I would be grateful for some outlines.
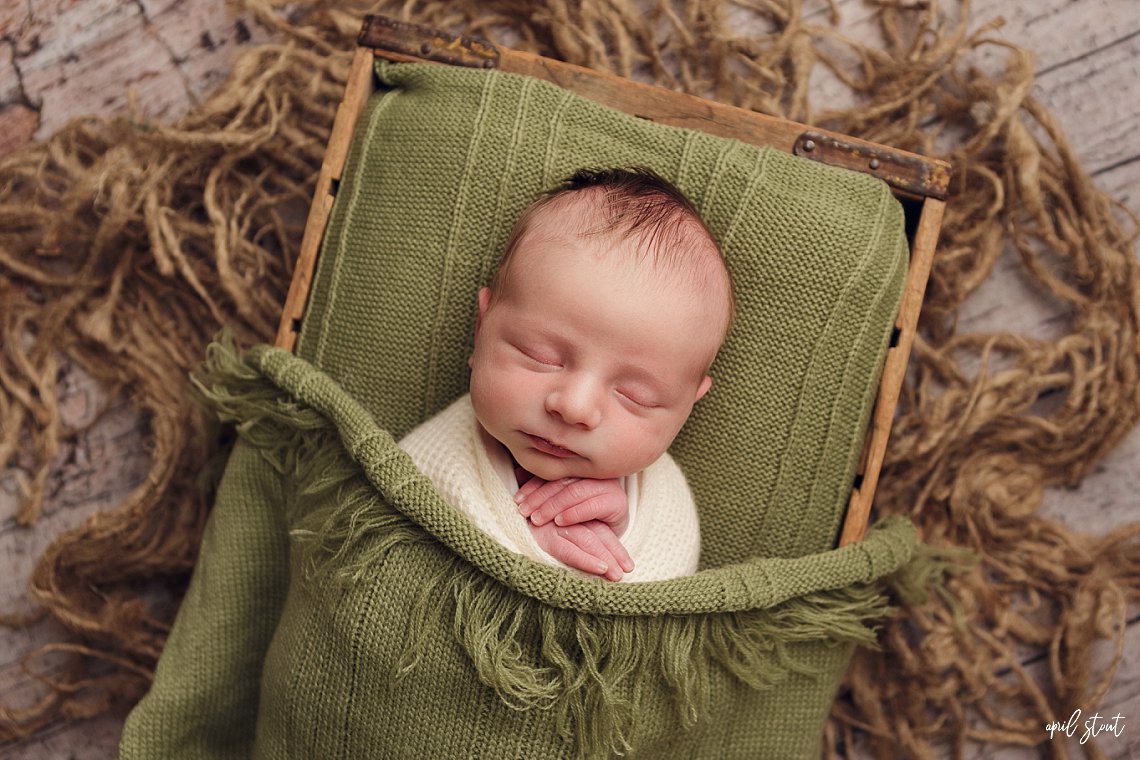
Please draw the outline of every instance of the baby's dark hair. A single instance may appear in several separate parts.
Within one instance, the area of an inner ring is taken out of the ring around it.
[[[582,169],[566,180],[550,194],[551,196],[592,188],[601,188],[605,194],[605,208],[607,215],[607,228],[591,232],[613,231],[623,236],[641,236],[646,248],[656,259],[688,241],[693,229],[687,225],[697,225],[701,233],[715,245],[715,241],[689,199],[671,183],[651,170],[639,167],[630,169]]]
[[[624,239],[637,238],[639,254],[650,258],[654,267],[692,273],[707,265],[710,248],[724,273],[730,323],[735,309],[731,285],[719,246],[690,200],[675,186],[652,170],[641,167],[581,169],[542,196],[523,211],[512,229],[498,269],[491,283],[492,294],[498,294],[508,278],[512,256],[538,214],[571,194],[582,192],[596,192],[602,195],[597,201],[606,216],[603,224],[577,231],[582,236],[612,234]]]

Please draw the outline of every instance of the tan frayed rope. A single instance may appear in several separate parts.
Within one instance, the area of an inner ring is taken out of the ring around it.
[[[35,521],[61,447],[81,432],[65,428],[55,378],[64,362],[75,362],[144,414],[152,456],[150,475],[123,504],[51,544],[35,570],[32,595],[74,638],[61,648],[73,658],[38,705],[0,709],[0,739],[35,731],[53,719],[86,716],[143,694],[172,618],[171,606],[144,602],[143,589],[186,585],[210,496],[196,485],[219,445],[186,395],[186,377],[223,321],[246,343],[271,340],[361,14],[373,11],[483,36],[535,52],[952,160],[956,172],[943,232],[877,502],[880,513],[908,513],[932,542],[971,547],[981,558],[975,571],[953,579],[948,595],[891,623],[882,633],[883,651],[858,653],[827,730],[829,753],[863,744],[880,756],[934,757],[936,746],[962,752],[970,741],[1036,745],[1065,758],[1062,743],[1046,743],[1045,723],[1098,705],[1121,659],[1128,604],[1140,598],[1140,523],[1101,537],[1081,535],[1039,515],[1045,488],[1076,484],[1140,417],[1140,281],[1133,218],[1093,186],[1050,114],[1029,95],[1034,73],[1030,54],[999,40],[993,28],[968,29],[968,3],[877,1],[881,46],[847,40],[832,26],[838,8],[805,19],[799,0],[460,0],[314,6],[291,24],[266,0],[244,3],[283,40],[247,52],[219,93],[174,126],[89,118],[0,162],[0,462],[25,492],[21,521]],[[989,275],[1004,250],[1020,260],[1022,271],[1063,314],[1055,341],[1011,333],[959,334],[958,309]],[[809,74],[824,65],[857,99],[850,110],[813,109]],[[998,73],[983,73],[970,65],[982,49],[1002,54]],[[1029,667],[1020,664],[1026,650],[1047,653]],[[1102,756],[1092,741],[1082,748],[1092,757]]]

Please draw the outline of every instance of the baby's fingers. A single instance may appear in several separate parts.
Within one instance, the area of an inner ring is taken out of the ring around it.
[[[611,556],[616,564],[625,572],[633,572],[635,565],[630,555],[615,533],[607,524],[595,521],[586,525],[597,538],[605,548],[606,552]],[[617,576],[610,580],[619,580],[622,574],[617,572]]]
[[[626,510],[626,498],[624,493],[615,493],[605,492],[587,499],[556,513],[553,518],[556,524],[562,526],[583,523],[593,520],[599,520],[608,524],[614,522],[616,518],[624,517]],[[548,510],[550,502],[544,506],[542,511]]]
[[[602,576],[611,581],[620,580],[623,574],[621,559],[612,551],[611,546],[617,546],[624,554],[624,549],[606,524],[596,522],[585,525],[576,525],[557,529],[557,535],[571,543],[583,552],[601,562],[606,567],[601,572],[586,570]]]
[[[517,491],[514,497],[515,502],[519,505],[520,514],[528,518],[537,510],[578,479],[574,478],[565,478],[549,482],[536,477],[530,480]],[[541,524],[550,520],[551,515],[544,520],[535,524]]]
[[[596,547],[604,550],[597,538],[591,534],[589,530],[580,526],[571,526],[567,528],[559,528],[551,522],[543,526],[530,528],[538,545],[558,562],[583,572],[595,575],[603,575],[610,572],[610,563],[606,560],[613,560],[607,553],[604,557],[595,556],[589,547]]]
[[[617,479],[602,480],[590,479],[568,479],[562,489],[550,495],[537,509],[533,509],[529,517],[533,524],[540,525],[555,519],[559,514],[565,514],[574,507],[585,504],[594,499],[601,499],[584,514],[571,514],[569,518],[556,521],[560,525],[578,524],[593,519],[600,519],[610,524],[624,521],[628,511],[625,494],[618,484]],[[539,499],[541,492],[531,495],[525,502],[528,508]]]
[[[572,540],[564,539],[561,550],[556,558],[568,566],[590,574],[603,576],[608,578],[612,572],[611,565],[596,557],[578,546]]]
[[[531,476],[518,490],[514,497],[516,503],[520,503],[528,496],[549,482],[536,476]]]

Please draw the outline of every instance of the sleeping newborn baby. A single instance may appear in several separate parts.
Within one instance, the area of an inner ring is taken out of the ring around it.
[[[447,501],[507,548],[530,558],[612,580],[643,581],[666,579],[696,572],[700,547],[698,516],[685,476],[666,451],[697,402],[712,386],[708,370],[730,326],[734,306],[731,283],[720,249],[687,199],[671,184],[647,170],[581,171],[527,208],[517,220],[492,283],[479,292],[469,393],[409,434],[399,443]]]

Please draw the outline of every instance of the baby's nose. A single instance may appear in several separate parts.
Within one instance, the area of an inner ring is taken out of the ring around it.
[[[566,424],[585,429],[592,429],[600,423],[602,411],[598,393],[588,380],[580,379],[562,384],[548,395],[546,401],[546,411],[562,420]]]

